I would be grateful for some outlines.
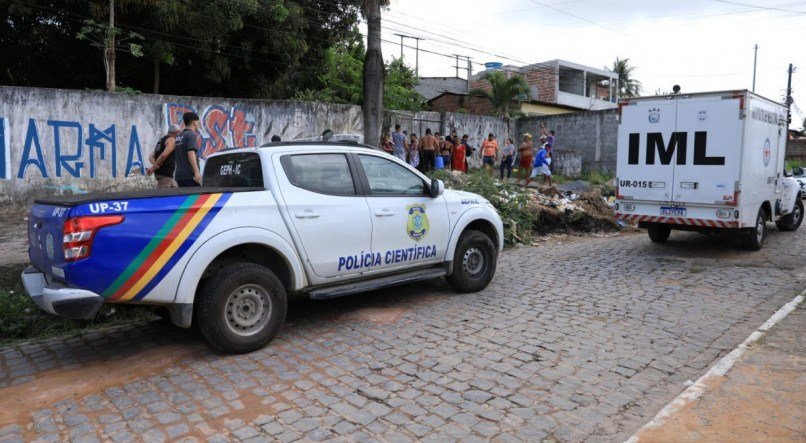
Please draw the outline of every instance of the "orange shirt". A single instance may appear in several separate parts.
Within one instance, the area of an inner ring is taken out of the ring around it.
[[[495,156],[498,149],[498,145],[496,140],[485,139],[482,145],[483,155],[489,157]]]

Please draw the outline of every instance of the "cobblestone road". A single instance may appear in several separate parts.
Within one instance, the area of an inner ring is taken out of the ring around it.
[[[806,232],[780,233],[773,230],[763,252],[741,252],[729,240],[675,232],[667,245],[652,245],[644,235],[585,239],[565,244],[517,248],[503,254],[493,285],[479,294],[454,294],[441,281],[325,302],[301,301],[291,304],[287,326],[270,346],[250,355],[228,356],[213,353],[194,335],[157,323],[0,350],[0,441],[98,441],[164,440],[209,441],[377,440],[620,441],[630,435],[684,388],[684,381],[697,379],[715,359],[729,351],[805,285]]]

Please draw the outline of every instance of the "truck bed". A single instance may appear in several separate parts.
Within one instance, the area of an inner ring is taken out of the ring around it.
[[[135,191],[79,194],[49,197],[36,199],[34,203],[49,205],[69,207],[90,203],[113,200],[126,200],[158,197],[183,196],[202,194],[224,193],[247,192],[261,191],[265,188],[257,187],[188,187],[186,188],[162,189],[139,190]]]

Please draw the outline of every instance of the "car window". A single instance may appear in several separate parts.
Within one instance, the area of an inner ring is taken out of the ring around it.
[[[375,156],[363,155],[359,155],[360,160],[366,175],[369,184],[370,190],[373,195],[423,195],[425,192],[425,184],[422,178],[406,168],[390,160]]]
[[[202,182],[204,186],[213,187],[263,187],[264,185],[260,158],[257,153],[234,153],[230,154],[217,156],[210,158],[205,164],[204,169],[204,173]]]
[[[355,195],[356,191],[346,156],[342,154],[300,154],[284,156],[281,160],[284,170],[290,182],[296,186],[314,192],[333,195]]]

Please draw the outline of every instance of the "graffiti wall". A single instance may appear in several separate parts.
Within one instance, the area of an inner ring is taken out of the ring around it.
[[[183,97],[143,94],[133,95],[98,92],[0,86],[0,197],[22,198],[53,193],[81,193],[108,189],[117,181],[133,174],[143,174],[150,164],[149,157],[158,141],[172,124],[181,124],[182,114],[188,111],[198,113],[201,121],[199,153],[202,158],[229,147],[255,147],[269,141],[274,134],[285,140],[314,137],[328,128],[339,134],[361,134],[363,130],[360,107],[288,101],[242,100],[218,98]]]

